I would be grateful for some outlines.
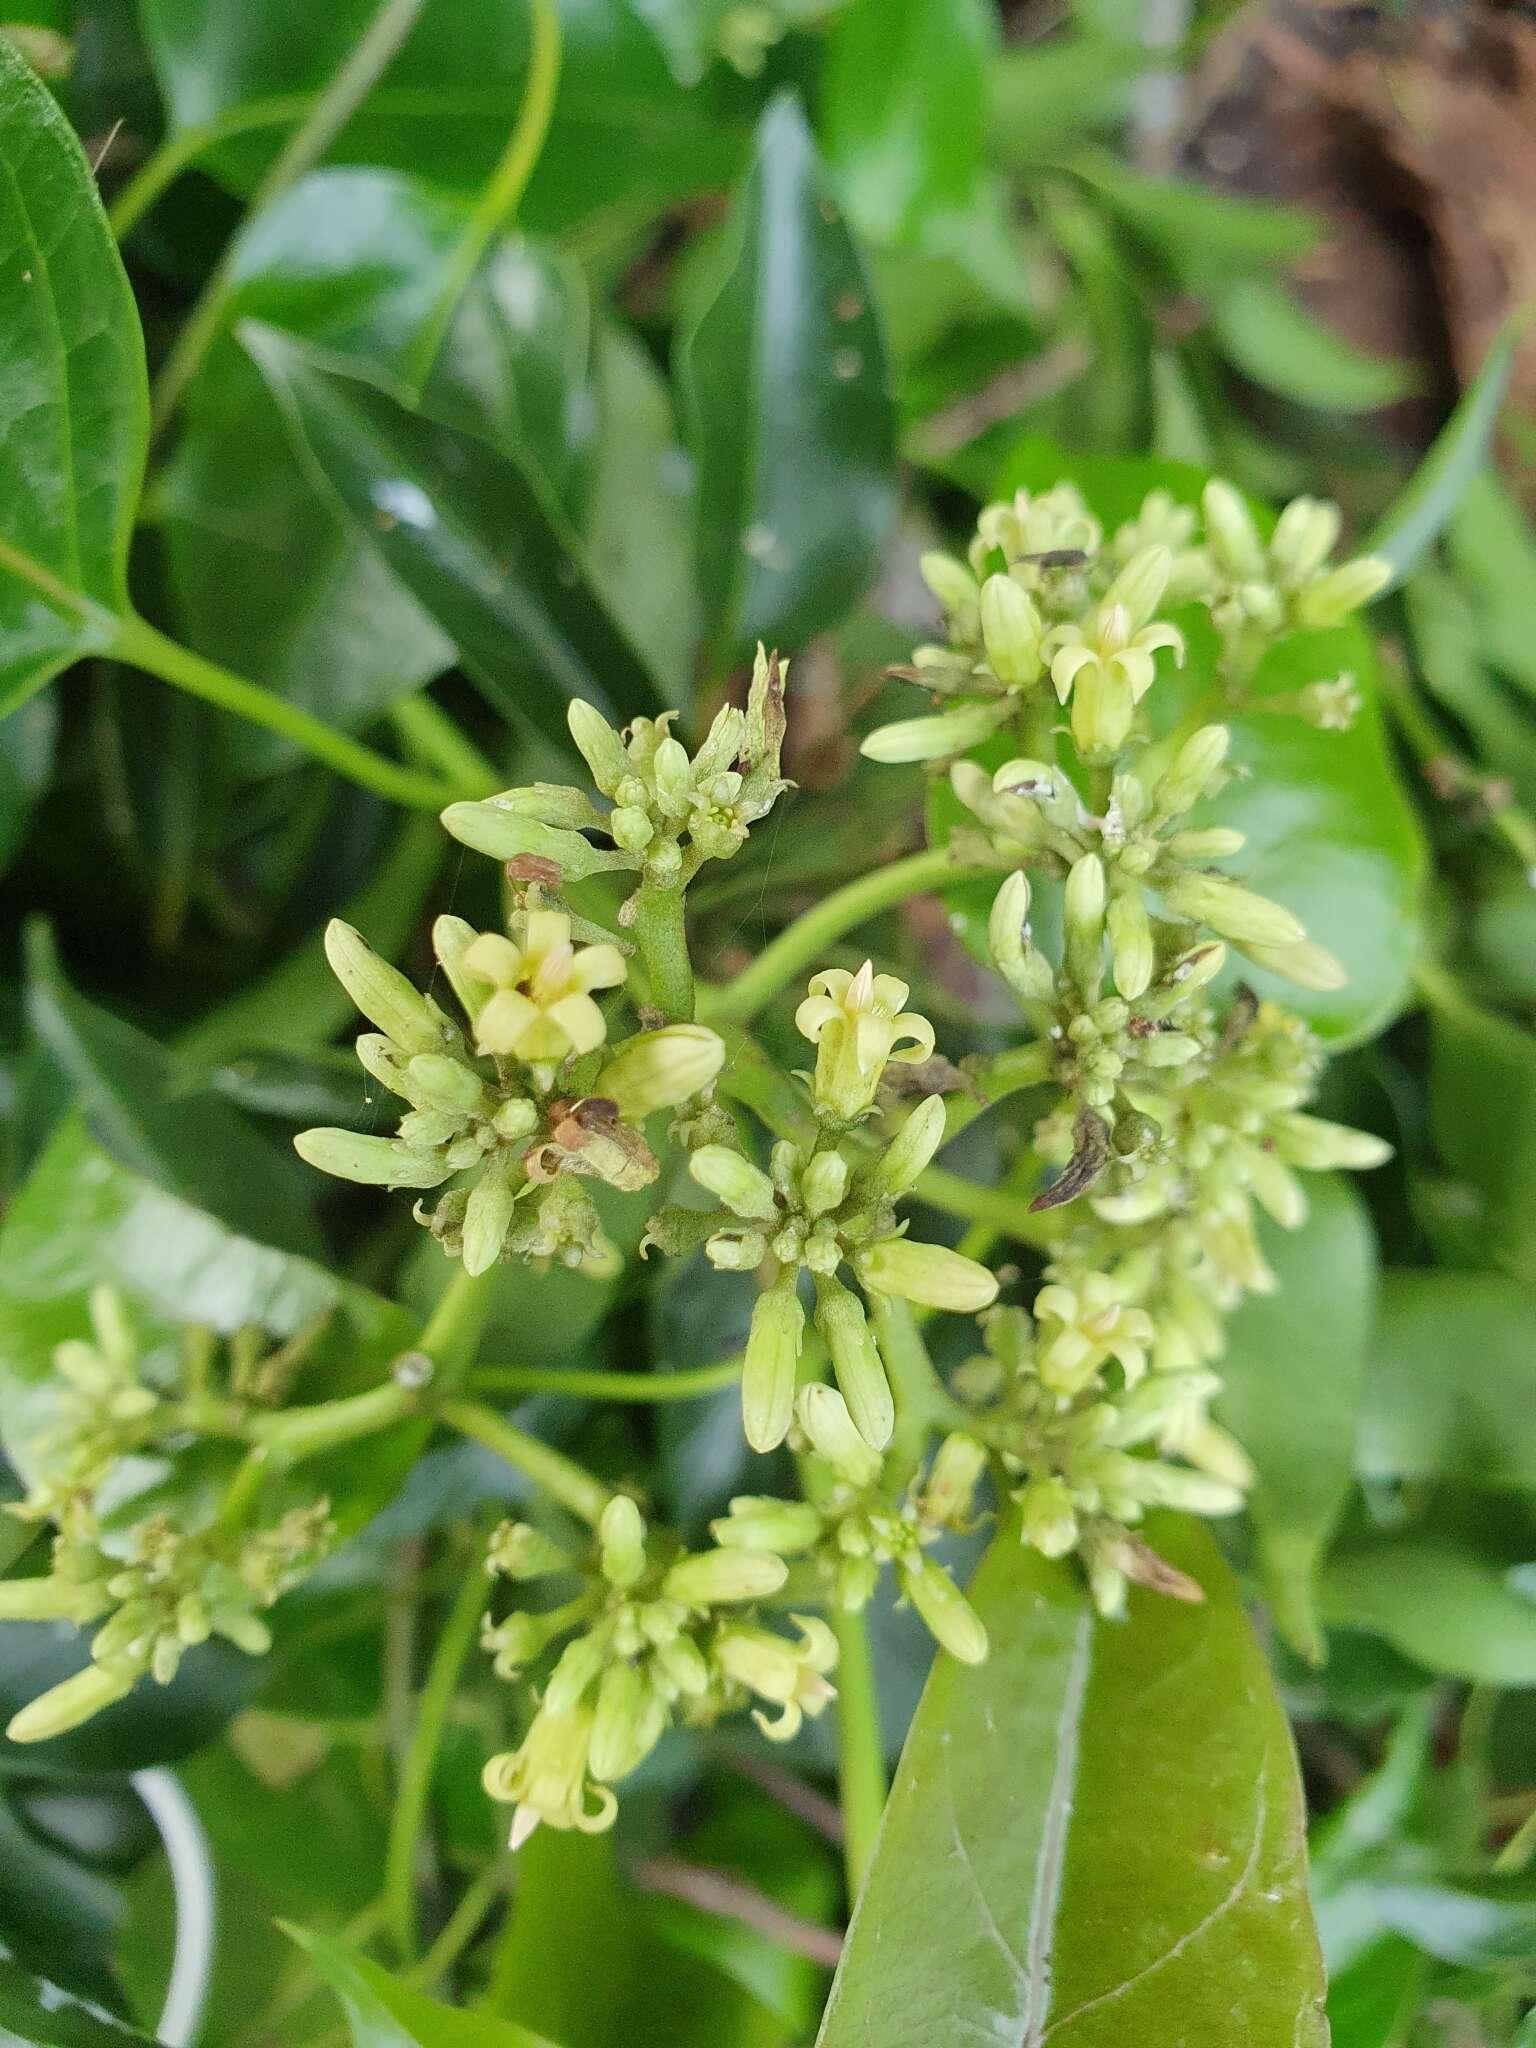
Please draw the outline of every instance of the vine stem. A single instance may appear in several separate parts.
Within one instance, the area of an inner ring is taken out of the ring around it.
[[[873,1856],[888,1791],[871,1646],[864,1613],[845,1613],[834,1607],[829,1616],[839,1647],[837,1674],[838,1704],[839,1802],[844,1824],[844,1857],[850,1908],[857,1897]]]
[[[416,1884],[434,1767],[459,1677],[474,1642],[488,1595],[488,1582],[477,1557],[472,1559],[434,1646],[398,1776],[390,1818],[384,1865],[384,1893],[389,1927],[402,1962],[412,1964],[418,1957]]]
[[[743,1370],[743,1357],[738,1355],[720,1362],[672,1372],[647,1373],[581,1369],[484,1366],[474,1372],[473,1387],[476,1392],[549,1394],[637,1403],[682,1401],[701,1397],[737,1383]]]
[[[683,888],[642,884],[635,898],[635,914],[632,928],[650,986],[650,1000],[669,1022],[690,1022],[695,1012],[695,993],[687,940]]]
[[[265,174],[253,195],[247,218],[256,216],[313,169],[399,51],[421,12],[423,0],[381,0],[367,27]],[[208,278],[154,384],[151,403],[151,438],[161,433],[223,323],[238,246],[238,236],[226,248]]]
[[[991,1226],[1014,1241],[1043,1248],[1056,1244],[1060,1227],[1053,1222],[1051,1212],[1032,1213],[1027,1199],[1005,1187],[988,1187],[973,1183],[946,1169],[931,1165],[919,1176],[913,1191],[916,1198],[939,1210],[966,1221]]]
[[[454,1400],[439,1409],[442,1422],[485,1447],[524,1474],[535,1485],[582,1520],[595,1527],[612,1496],[608,1488],[589,1471],[549,1445],[512,1424],[484,1403],[468,1400]]]
[[[829,945],[865,921],[902,903],[907,897],[991,871],[957,864],[945,848],[916,853],[844,885],[789,925],[729,984],[710,986],[700,990],[699,1014],[708,1024],[745,1024],[754,1019],[774,996],[816,963]]]

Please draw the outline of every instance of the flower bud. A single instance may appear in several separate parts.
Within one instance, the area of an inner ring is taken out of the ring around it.
[[[450,804],[441,815],[444,828],[462,844],[502,862],[530,854],[556,864],[564,882],[580,881],[596,874],[632,865],[623,855],[598,850],[577,832],[554,827],[487,801],[467,801]]]
[[[633,772],[632,764],[619,736],[593,705],[579,698],[573,698],[568,706],[567,721],[572,738],[587,764],[597,788],[608,797],[614,797],[620,784]]]
[[[925,583],[946,612],[961,627],[974,621],[980,593],[975,579],[964,565],[951,555],[932,549],[919,557],[919,569]]]
[[[1144,1503],[1183,1509],[1189,1512],[1214,1517],[1237,1513],[1244,1505],[1244,1491],[1227,1481],[1153,1460],[1134,1460],[1135,1490]]]
[[[977,1262],[947,1247],[893,1236],[859,1249],[854,1261],[863,1284],[875,1292],[892,1295],[938,1309],[971,1314],[989,1306],[996,1298],[999,1283],[994,1275]]]
[[[1126,890],[1117,891],[1109,904],[1107,922],[1113,976],[1116,989],[1127,1001],[1133,1001],[1145,992],[1151,981],[1155,962],[1151,923],[1138,885]]]
[[[883,1449],[890,1442],[895,1420],[894,1404],[885,1370],[862,1306],[856,1296],[833,1277],[817,1275],[816,1326],[830,1354],[837,1382],[859,1433],[875,1450]]]
[[[1029,942],[1027,916],[1030,898],[1029,880],[1021,869],[1006,878],[993,902],[988,925],[988,945],[993,962],[1012,990],[1025,1001],[1051,1001],[1055,992],[1055,977],[1045,956]]]
[[[425,1189],[436,1187],[449,1177],[450,1168],[431,1152],[414,1152],[397,1141],[336,1128],[316,1128],[297,1134],[293,1142],[300,1157],[319,1171],[363,1185]]]
[[[615,1587],[626,1589],[635,1585],[642,1576],[646,1566],[646,1524],[636,1503],[626,1495],[618,1494],[608,1501],[598,1524],[598,1538],[603,1576]]]
[[[704,1025],[676,1024],[637,1034],[622,1042],[600,1071],[590,1092],[615,1101],[623,1118],[638,1122],[658,1109],[676,1107],[710,1085],[724,1065],[725,1047],[721,1037]]]
[[[988,1652],[987,1632],[978,1615],[946,1571],[925,1557],[900,1572],[903,1590],[940,1646],[963,1663],[975,1665],[984,1661]]]
[[[471,1115],[485,1107],[486,1087],[471,1067],[443,1053],[415,1054],[404,1070],[411,1087],[409,1099],[416,1104],[457,1116]]]
[[[1299,591],[1295,603],[1297,620],[1304,626],[1320,628],[1336,625],[1381,593],[1393,580],[1393,567],[1386,559],[1377,557],[1359,557],[1329,572]]]
[[[1225,760],[1230,742],[1230,729],[1224,725],[1210,724],[1199,729],[1185,741],[1159,780],[1153,792],[1153,808],[1167,818],[1182,815],[1209,791]]]
[[[1165,901],[1176,915],[1207,924],[1232,941],[1278,947],[1299,944],[1307,936],[1300,922],[1282,906],[1219,875],[1189,872],[1180,876],[1164,890]]]
[[[678,740],[668,735],[658,743],[653,759],[652,768],[657,798],[663,812],[670,818],[680,818],[687,808],[691,782],[691,765],[686,750]]]
[[[823,1523],[819,1510],[809,1501],[763,1496],[737,1496],[729,1502],[729,1515],[715,1519],[709,1526],[716,1544],[726,1548],[741,1548],[789,1556],[809,1550],[821,1538]]]
[[[1047,1476],[1030,1480],[1017,1495],[1021,1511],[1021,1533],[1023,1541],[1049,1558],[1059,1558],[1069,1553],[1078,1542],[1079,1526],[1074,1496],[1061,1477]]]
[[[1084,854],[1074,862],[1068,874],[1064,898],[1064,927],[1068,966],[1080,989],[1091,997],[1097,991],[1102,971],[1102,946],[1106,906],[1106,884],[1104,868],[1097,854]]]
[[[491,800],[497,808],[531,818],[542,824],[572,830],[602,828],[604,821],[603,816],[583,792],[568,786],[541,782],[500,792]]]
[[[784,1439],[792,1419],[800,1349],[805,1317],[795,1286],[795,1272],[789,1270],[757,1298],[746,1347],[741,1389],[743,1428],[749,1444],[758,1451],[772,1450]]]
[[[444,1041],[443,1021],[433,1005],[401,973],[378,956],[355,929],[339,919],[332,919],[326,930],[324,944],[330,967],[358,1008],[404,1053],[440,1052]]]
[[[1287,504],[1280,515],[1270,545],[1270,558],[1288,581],[1297,582],[1315,576],[1337,544],[1341,523],[1338,505],[1303,495]]]
[[[1246,843],[1246,834],[1232,828],[1211,827],[1185,830],[1170,835],[1165,844],[1167,854],[1174,860],[1197,865],[1227,859],[1242,851]]]
[[[472,1024],[490,992],[490,985],[463,966],[464,956],[479,936],[477,929],[462,918],[444,914],[435,920],[431,931],[434,954],[459,1003]]]
[[[773,1186],[767,1176],[733,1148],[720,1144],[709,1144],[696,1149],[689,1157],[689,1172],[696,1182],[735,1214],[750,1219],[769,1221],[777,1215]]]
[[[936,714],[897,721],[877,728],[865,737],[859,749],[864,757],[890,766],[946,758],[965,753],[992,735],[1010,714],[1007,698],[992,698],[959,705]]]
[[[36,1698],[12,1717],[5,1732],[10,1741],[20,1744],[44,1741],[72,1730],[127,1695],[134,1682],[133,1677],[94,1662]]]
[[[700,1608],[764,1598],[779,1592],[788,1577],[788,1568],[781,1557],[739,1549],[717,1549],[682,1557],[670,1568],[663,1582],[663,1593],[689,1607]]]
[[[541,1531],[529,1524],[509,1521],[499,1524],[488,1542],[485,1561],[486,1572],[503,1576],[517,1582],[526,1582],[571,1569],[574,1561],[568,1552]]]
[[[920,1512],[925,1521],[940,1527],[962,1527],[971,1515],[976,1486],[986,1468],[987,1454],[985,1446],[965,1433],[955,1432],[945,1438],[934,1458],[921,1497]]]
[[[638,1766],[653,1749],[667,1726],[667,1705],[639,1667],[626,1661],[611,1662],[602,1672],[593,1717],[588,1766],[594,1778],[607,1781],[619,1780]]]
[[[1153,544],[1138,551],[1112,583],[1103,600],[1103,608],[1120,607],[1128,614],[1129,634],[1139,630],[1153,617],[1167,587],[1173,564],[1171,550],[1160,544]]]
[[[1281,1159],[1307,1170],[1369,1170],[1386,1162],[1392,1155],[1393,1147],[1376,1135],[1314,1116],[1295,1112],[1278,1119],[1272,1129]]]
[[[1280,946],[1257,944],[1251,941],[1242,944],[1242,951],[1258,966],[1284,977],[1299,986],[1324,993],[1342,988],[1348,981],[1347,970],[1334,954],[1310,938],[1304,938],[1298,943]]]
[[[1255,524],[1241,495],[1227,482],[1214,478],[1205,487],[1201,498],[1208,543],[1223,569],[1232,577],[1242,579],[1260,579],[1266,568],[1264,552]]]
[[[492,1155],[469,1194],[462,1229],[462,1259],[466,1271],[471,1277],[486,1272],[501,1259],[522,1182],[519,1165],[509,1150],[500,1149]]]
[[[1006,574],[994,574],[982,587],[980,599],[980,625],[987,661],[998,681],[1011,686],[1023,686],[1036,682],[1042,671],[1041,650],[1042,624],[1033,602],[1021,586]]]
[[[873,1484],[881,1472],[883,1460],[857,1430],[842,1394],[834,1388],[819,1383],[802,1389],[797,1406],[797,1420],[815,1455],[825,1461],[846,1484],[861,1490]]]
[[[813,1217],[829,1213],[841,1204],[847,1191],[849,1172],[847,1161],[837,1151],[823,1151],[816,1154],[807,1165],[801,1177],[800,1189],[802,1204],[807,1214]]]
[[[759,1231],[735,1232],[717,1232],[707,1238],[704,1246],[706,1257],[718,1271],[753,1272],[760,1265],[767,1254],[767,1238]],[[656,1235],[653,1230],[652,1242],[663,1242]]]
[[[946,1125],[944,1099],[936,1094],[924,1097],[909,1114],[901,1129],[861,1180],[861,1191],[873,1198],[885,1197],[895,1199],[909,1192],[943,1143]]]

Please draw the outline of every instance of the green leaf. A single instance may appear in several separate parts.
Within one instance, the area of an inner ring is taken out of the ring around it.
[[[1361,1386],[1375,1302],[1377,1257],[1374,1235],[1363,1205],[1346,1180],[1308,1176],[1309,1216],[1296,1233],[1268,1225],[1262,1230],[1262,1249],[1280,1284],[1275,1294],[1250,1296],[1230,1319],[1220,1415],[1254,1461],[1258,1478],[1249,1500],[1259,1556],[1278,1629],[1298,1652],[1320,1661],[1323,1642],[1314,1609],[1314,1573],[1351,1488]]]
[[[126,562],[145,456],[148,411],[143,352],[135,304],[81,147],[53,98],[9,43],[0,38],[0,238],[6,286],[0,297],[0,363],[6,390],[0,434],[0,715],[12,709],[70,662],[109,643],[113,616],[127,609]]]
[[[379,384],[297,345],[271,329],[246,326],[240,332],[296,435],[358,530],[457,644],[462,662],[492,704],[510,719],[530,718],[564,749],[570,748],[563,710],[568,699],[581,696],[619,720],[661,708],[656,681],[598,597],[585,553],[558,505],[549,501],[534,479],[487,445],[411,412]]]
[[[988,60],[998,42],[996,15],[980,0],[856,0],[839,10],[827,35],[817,126],[828,167],[851,219],[863,235],[876,242],[920,241],[947,217],[964,212],[975,198],[983,169]]]
[[[1405,365],[1360,351],[1306,312],[1288,289],[1266,279],[1250,278],[1230,281],[1210,296],[1211,322],[1217,342],[1234,365],[1253,382],[1301,405],[1336,412],[1370,412],[1401,399],[1413,386],[1413,374]]]
[[[1320,233],[1318,221],[1302,209],[1215,191],[1205,185],[1151,176],[1131,169],[1103,150],[1082,151],[1071,159],[1071,170],[1190,284],[1229,283],[1234,269],[1263,269],[1298,260],[1316,246]],[[1138,36],[1130,39],[1143,68],[1146,58]]]
[[[1445,530],[1446,554],[1468,597],[1473,623],[1484,658],[1531,694],[1536,694],[1536,542],[1523,511],[1491,468],[1471,480]]]
[[[1536,1038],[1511,1023],[1475,1008],[1438,976],[1431,984],[1429,1122],[1434,1148],[1455,1182],[1454,1235],[1459,1263],[1500,1268],[1536,1288]]]
[[[57,703],[51,698],[34,698],[0,723],[0,871],[10,863],[24,839],[32,808],[47,786],[54,767],[59,720]]]
[[[1521,1286],[1499,1276],[1407,1270],[1387,1274],[1362,1400],[1356,1464],[1362,1477],[1371,1481],[1451,1479],[1475,1487],[1536,1489],[1536,1354],[1530,1341],[1536,1300]]]
[[[710,611],[706,623],[724,657],[746,653],[757,639],[795,649],[834,622],[871,580],[894,513],[893,428],[881,338],[871,306],[870,287],[846,228],[828,196],[809,130],[794,98],[781,95],[761,118],[753,167],[732,211],[730,267],[716,295],[681,344],[680,366],[699,476],[697,543],[700,586]]]
[[[352,2048],[551,2048],[545,2039],[516,2024],[478,2013],[457,2012],[414,1990],[345,1944],[290,1925],[286,1930],[308,1956],[318,1974],[342,2003],[350,2029]]]
[[[151,2037],[118,2022],[100,2008],[77,1999],[55,1985],[30,1975],[0,1944],[0,2042],[7,2048],[123,2048],[130,2043],[150,2043]]]
[[[973,1670],[939,1658],[913,1725],[828,2007],[819,2048],[918,2048],[970,2038],[1067,2048],[1189,2048],[1192,2043],[1243,2043],[1245,2048],[1319,2048],[1325,2039],[1321,1966],[1306,1898],[1299,1784],[1287,1729],[1233,1581],[1204,1529],[1164,1517],[1148,1529],[1156,1548],[1205,1587],[1206,1602],[1187,1606],[1138,1589],[1125,1624],[1095,1620],[1073,1566],[1048,1563],[1022,1547],[1012,1526],[997,1536],[970,1590],[993,1638],[988,1663]]]
[[[1010,44],[994,57],[988,69],[989,138],[996,155],[1009,167],[1028,170],[1090,128],[1106,126],[1122,118],[1129,105],[1132,81],[1145,69],[1146,55],[1142,47],[1097,36],[1064,34],[1042,43]]]
[[[1394,568],[1393,588],[1403,582],[1452,517],[1466,487],[1485,463],[1525,321],[1523,316],[1512,316],[1496,336],[1474,380],[1465,389],[1458,404],[1411,479],[1369,536],[1365,551],[1388,558]]]
[[[1431,694],[1455,715],[1471,736],[1485,771],[1508,777],[1523,803],[1536,803],[1536,721],[1524,699],[1489,669],[1496,660],[1509,674],[1509,644],[1519,632],[1520,593],[1517,585],[1503,598],[1496,598],[1490,588],[1459,582],[1438,568],[1420,567],[1403,590],[1403,606],[1412,637],[1415,664]],[[1532,892],[1521,877],[1527,897]]]
[[[1536,1602],[1511,1584],[1504,1567],[1446,1536],[1411,1532],[1400,1535],[1376,1537],[1336,1548],[1322,1568],[1319,1607],[1329,1624],[1371,1631],[1426,1668],[1490,1685],[1536,1686]]]

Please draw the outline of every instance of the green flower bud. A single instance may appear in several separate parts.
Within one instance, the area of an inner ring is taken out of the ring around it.
[[[1115,987],[1126,1000],[1133,1001],[1145,992],[1151,981],[1155,962],[1151,924],[1139,887],[1117,891],[1110,902],[1107,914],[1107,926]]]
[[[796,1411],[799,1426],[815,1455],[825,1461],[845,1483],[861,1491],[874,1483],[881,1472],[883,1460],[858,1431],[841,1392],[820,1382],[801,1390]]]
[[[854,1263],[866,1288],[932,1307],[962,1313],[974,1313],[991,1305],[998,1292],[998,1279],[979,1263],[944,1246],[893,1236],[859,1249]]]
[[[942,1096],[933,1095],[924,1097],[912,1111],[898,1133],[861,1180],[861,1191],[873,1200],[883,1197],[895,1199],[910,1191],[943,1143],[947,1119]]]
[[[946,1437],[934,1457],[921,1498],[921,1513],[924,1521],[939,1527],[964,1527],[971,1516],[976,1487],[987,1465],[986,1447],[972,1437],[956,1431]]]
[[[1042,673],[1041,645],[1042,627],[1038,611],[1021,585],[1005,574],[994,574],[982,586],[980,598],[980,626],[988,664],[999,681],[1010,686],[1026,686],[1036,681]]]
[[[716,1543],[724,1548],[742,1548],[787,1556],[802,1553],[812,1548],[821,1538],[824,1526],[820,1511],[808,1501],[759,1496],[739,1496],[731,1500],[729,1515],[714,1520],[709,1527]]]
[[[1330,992],[1346,986],[1348,978],[1347,970],[1334,954],[1313,940],[1305,938],[1298,943],[1278,946],[1258,944],[1252,941],[1242,942],[1241,949],[1254,964],[1284,977],[1299,986],[1321,992]]]
[[[1246,835],[1234,829],[1214,827],[1181,831],[1170,836],[1165,843],[1167,855],[1176,860],[1196,865],[1229,858],[1242,850],[1246,843]]]
[[[633,773],[633,765],[618,735],[593,705],[576,697],[568,704],[567,723],[573,740],[587,764],[597,788],[608,798],[615,797],[621,783]]]
[[[1060,1477],[1047,1476],[1031,1479],[1016,1495],[1021,1511],[1021,1533],[1023,1541],[1049,1558],[1059,1558],[1071,1552],[1078,1542],[1079,1524],[1075,1500],[1071,1490]]]
[[[964,1664],[977,1665],[985,1660],[989,1648],[986,1627],[947,1572],[926,1558],[901,1570],[901,1587],[939,1645]]]
[[[91,1617],[80,1614],[81,1588],[59,1577],[42,1576],[0,1581],[0,1621],[65,1620],[77,1622]]]
[[[294,1146],[300,1157],[319,1171],[363,1185],[425,1189],[436,1187],[449,1177],[450,1168],[430,1152],[414,1152],[397,1141],[335,1128],[316,1128],[295,1135]]]
[[[604,828],[605,819],[584,793],[572,787],[541,782],[498,793],[491,801],[497,808],[530,818],[542,824],[575,831]]]
[[[529,1134],[537,1127],[539,1120],[538,1110],[532,1101],[522,1097],[508,1097],[497,1108],[491,1120],[493,1127],[501,1138],[511,1142]]]
[[[718,1549],[682,1557],[670,1568],[662,1584],[666,1596],[694,1609],[771,1597],[783,1587],[789,1571],[781,1556],[738,1549]]]
[[[992,698],[958,705],[939,713],[894,722],[875,729],[861,742],[860,753],[866,758],[889,765],[944,759],[967,752],[995,733],[1011,712],[1007,698]]]
[[[1102,862],[1096,854],[1085,854],[1074,862],[1068,874],[1064,897],[1064,927],[1068,967],[1080,989],[1092,1000],[1098,988],[1102,972],[1102,950],[1106,909],[1106,879]]]
[[[1153,791],[1153,808],[1162,815],[1170,818],[1184,814],[1210,790],[1224,763],[1230,744],[1230,730],[1225,725],[1213,724],[1200,728],[1185,741]]]
[[[1139,1498],[1149,1505],[1168,1506],[1207,1516],[1218,1517],[1238,1512],[1246,1504],[1243,1490],[1227,1481],[1152,1460],[1133,1460],[1134,1484]]]
[[[976,580],[962,563],[948,554],[935,550],[924,552],[919,559],[919,569],[925,583],[943,608],[960,627],[974,622],[980,594]]]
[[[1006,878],[994,900],[988,923],[988,944],[993,963],[1015,993],[1025,1002],[1050,1002],[1055,995],[1055,977],[1045,956],[1030,943],[1028,920],[1030,889],[1027,877],[1020,869]]]
[[[1367,1170],[1380,1166],[1392,1156],[1393,1147],[1378,1136],[1308,1114],[1296,1113],[1280,1117],[1272,1128],[1278,1155],[1288,1163],[1310,1171]]]
[[[623,1661],[609,1664],[601,1676],[593,1718],[588,1767],[595,1778],[608,1781],[619,1780],[638,1766],[656,1745],[667,1726],[668,1716],[666,1702],[637,1666]]]
[[[493,1154],[468,1196],[462,1231],[462,1259],[466,1272],[472,1276],[486,1272],[501,1259],[521,1184],[521,1166],[507,1150],[499,1150]]]
[[[1239,493],[1227,482],[1214,478],[1205,487],[1201,498],[1208,542],[1220,565],[1234,578],[1262,579],[1266,568],[1264,550],[1251,514]]]
[[[740,1153],[725,1145],[712,1144],[700,1147],[689,1156],[689,1172],[697,1183],[734,1213],[747,1219],[769,1221],[776,1217],[777,1209],[772,1182]]]
[[[5,1732],[10,1741],[23,1744],[47,1740],[72,1730],[126,1696],[132,1688],[134,1677],[100,1663],[93,1663],[30,1702],[12,1717]]]
[[[705,1254],[716,1270],[752,1272],[761,1264],[767,1253],[767,1238],[761,1231],[746,1231],[734,1233],[717,1232],[705,1240]]]
[[[637,1034],[622,1042],[600,1071],[590,1092],[614,1101],[624,1119],[639,1122],[656,1110],[678,1106],[710,1085],[724,1065],[725,1045],[718,1035],[707,1027],[695,1024],[676,1024]]]
[[[432,938],[434,954],[467,1017],[472,1024],[490,991],[490,984],[473,974],[463,966],[464,955],[480,935],[476,928],[460,917],[443,915],[434,920]]]
[[[895,1420],[894,1404],[885,1370],[862,1305],[854,1294],[830,1275],[817,1275],[816,1326],[830,1354],[837,1382],[859,1432],[874,1449],[882,1449],[890,1442]]]
[[[361,1012],[404,1053],[440,1052],[444,1042],[444,1020],[431,1002],[417,991],[406,977],[376,954],[354,928],[335,918],[327,926],[324,942],[326,955],[333,972]]]
[[[499,1525],[488,1542],[485,1563],[487,1572],[504,1576],[516,1582],[525,1582],[572,1569],[575,1561],[570,1554],[541,1531],[531,1525],[508,1520]]]
[[[622,1589],[632,1587],[643,1575],[646,1565],[646,1527],[639,1508],[627,1495],[613,1496],[604,1509],[598,1528],[602,1573],[610,1584]]]
[[[647,808],[626,805],[615,808],[608,821],[609,833],[619,848],[637,855],[644,854],[656,832],[656,827]]]
[[[1360,557],[1333,570],[1301,590],[1295,599],[1297,621],[1304,626],[1321,628],[1337,625],[1355,611],[1366,605],[1391,583],[1394,573],[1391,563],[1380,557]]]
[[[488,801],[468,801],[451,804],[442,814],[442,823],[449,834],[468,847],[502,862],[528,855],[556,864],[564,882],[578,882],[597,874],[634,865],[624,854],[599,851],[578,833],[551,826]]]
[[[849,1172],[847,1161],[836,1151],[823,1151],[816,1154],[808,1164],[801,1177],[801,1200],[806,1214],[813,1217],[829,1213],[839,1207],[847,1191]]]
[[[1159,543],[1138,550],[1112,583],[1103,600],[1103,608],[1122,607],[1128,616],[1128,636],[1145,626],[1155,613],[1166,589],[1173,564],[1171,551]]]
[[[687,810],[691,786],[691,765],[686,750],[678,740],[668,735],[659,742],[653,757],[652,770],[657,799],[664,814],[673,819],[680,819]]]
[[[473,1115],[483,1110],[487,1099],[485,1085],[470,1066],[441,1053],[414,1055],[405,1069],[412,1091],[409,1099],[424,1106],[458,1116]]]
[[[1200,1042],[1189,1034],[1166,1030],[1136,1041],[1136,1059],[1144,1066],[1160,1069],[1179,1067],[1201,1052]]]
[[[1300,922],[1282,906],[1221,876],[1186,872],[1163,891],[1168,907],[1181,917],[1206,924],[1233,941],[1279,947],[1299,944],[1307,936]]]
[[[775,1448],[786,1436],[793,1414],[798,1365],[805,1315],[795,1289],[795,1274],[790,1270],[759,1296],[755,1305],[745,1353],[741,1392],[744,1432],[751,1447],[762,1452]]]
[[[1337,543],[1341,524],[1339,508],[1334,504],[1303,495],[1289,502],[1281,513],[1270,544],[1270,559],[1289,582],[1298,582],[1316,575]]]

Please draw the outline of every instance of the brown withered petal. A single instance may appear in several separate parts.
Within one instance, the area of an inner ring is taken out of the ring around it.
[[[1040,1213],[1069,1203],[1087,1190],[1100,1176],[1110,1159],[1110,1130],[1104,1120],[1091,1110],[1082,1110],[1074,1123],[1074,1151],[1071,1160],[1053,1183],[1034,1198],[1029,1205],[1031,1213]]]

